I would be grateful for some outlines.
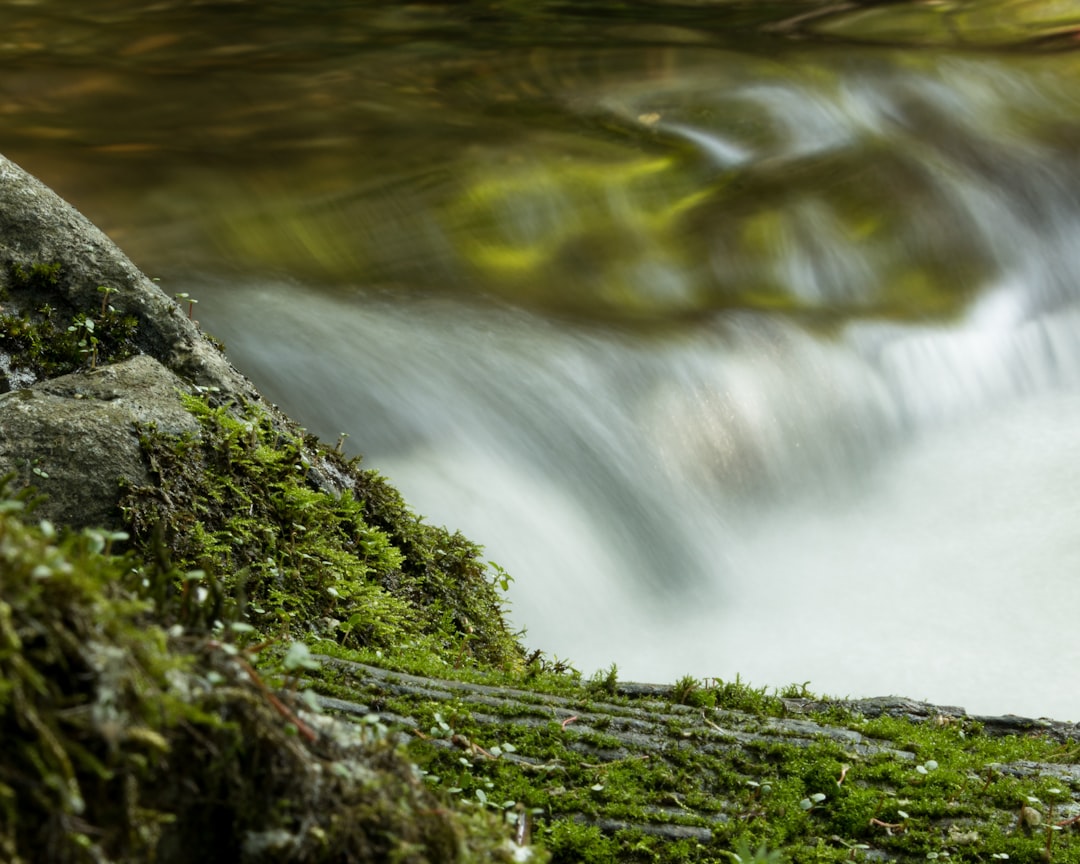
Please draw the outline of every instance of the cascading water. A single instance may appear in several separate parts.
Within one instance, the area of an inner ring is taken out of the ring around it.
[[[1075,311],[1011,323],[980,307],[957,326],[913,329],[863,324],[847,336],[824,340],[779,321],[748,316],[692,337],[640,345],[622,337],[560,327],[521,313],[431,301],[407,304],[291,296],[289,289],[261,287],[208,294],[232,354],[266,389],[327,439],[351,429],[372,464],[390,476],[423,513],[485,542],[490,556],[514,573],[513,619],[529,628],[528,641],[591,670],[615,662],[628,678],[668,680],[686,673],[785,685],[797,677],[833,694],[895,692],[968,705],[970,710],[1024,710],[1068,716],[1076,697],[1057,683],[1078,655],[1069,634],[1080,587],[1069,576],[1080,562],[1076,489],[1080,480],[1080,374]]]
[[[213,297],[207,320],[269,393],[326,438],[349,430],[372,465],[390,475],[422,513],[463,529],[514,575],[513,618],[528,629],[527,641],[592,670],[616,662],[625,677],[668,680],[686,673],[780,685],[798,680],[829,693],[899,693],[988,710],[1080,716],[1080,698],[1059,683],[1080,654],[1070,634],[1080,560],[1080,341],[1077,165],[1071,154],[1033,138],[1017,116],[1036,117],[1063,93],[970,60],[954,60],[900,75],[896,67],[831,76],[825,82],[732,80],[712,104],[743,104],[711,126],[656,116],[644,120],[684,168],[636,186],[609,178],[585,195],[536,169],[527,188],[516,166],[471,199],[472,214],[498,197],[496,221],[467,220],[422,249],[450,270],[454,255],[431,250],[479,247],[481,264],[562,244],[599,209],[604,230],[638,238],[609,256],[594,240],[595,260],[581,270],[580,310],[622,281],[655,314],[711,305],[693,325],[652,331],[553,322],[494,302],[318,295],[294,301],[289,285],[198,289]],[[633,122],[651,105],[708,104],[711,78],[692,72],[603,97],[602,109]],[[527,271],[532,280],[574,279],[565,250]],[[674,238],[669,220],[694,235]]]
[[[632,22],[624,4],[551,9],[539,0],[524,11],[486,9],[483,35],[458,5],[325,4],[330,28],[289,4],[267,3],[259,21],[202,55],[141,42],[142,26],[106,15],[118,65],[70,92],[101,97],[58,114],[92,113],[95,170],[42,147],[34,76],[8,87],[8,118],[25,102],[27,149],[4,148],[83,207],[171,290],[200,298],[197,315],[266,394],[328,441],[342,433],[430,519],[463,530],[514,576],[512,617],[533,645],[591,672],[617,662],[621,678],[668,680],[687,674],[853,695],[902,694],[987,711],[1080,717],[1080,695],[1065,685],[1080,655],[1072,630],[1080,567],[1080,102],[1074,53],[1040,54],[1009,34],[1071,44],[1067,22],[1023,22],[1043,5],[986,0],[986,20],[924,4],[874,4],[847,18],[836,4],[716,4],[704,14],[679,4],[643,4]],[[942,44],[1013,44],[1014,53],[874,49],[915,33]],[[129,104],[147,75],[175,97],[163,118],[157,88],[145,112]],[[114,93],[125,95],[113,116],[147,118],[130,145],[107,119]],[[183,130],[174,116],[178,104],[197,106]],[[231,32],[222,18],[199,38]],[[43,104],[66,105],[62,86]]]

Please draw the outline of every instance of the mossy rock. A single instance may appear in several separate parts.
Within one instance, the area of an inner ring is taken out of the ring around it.
[[[247,621],[265,636],[327,637],[346,647],[424,651],[451,663],[477,663],[509,669],[522,666],[523,650],[507,627],[496,582],[501,576],[483,561],[480,548],[458,533],[427,524],[406,507],[399,494],[378,473],[366,470],[293,427],[282,426],[257,405],[215,405],[204,396],[184,396],[183,403],[199,423],[199,432],[170,435],[152,425],[142,429],[142,443],[153,477],[147,486],[130,485],[121,505],[138,547],[166,553],[180,569],[201,571],[212,592],[202,618]]]
[[[374,650],[413,650],[452,665],[521,666],[523,651],[506,626],[496,583],[507,577],[481,560],[481,549],[458,534],[423,523],[383,479],[314,440],[264,400],[184,314],[101,233],[43,185],[0,156],[0,294],[3,304],[0,332],[0,474],[9,473],[20,500],[7,502],[0,530],[0,660],[5,672],[0,700],[6,745],[0,763],[0,859],[15,861],[419,861],[498,860],[507,856],[505,824],[488,814],[449,808],[423,785],[413,764],[379,725],[343,726],[292,706],[280,673],[304,638],[319,636]],[[10,511],[33,500],[42,527],[24,526]]]
[[[509,856],[499,822],[482,813],[456,813],[430,792],[382,725],[339,723],[306,711],[286,693],[274,694],[252,666],[256,655],[227,641],[159,627],[161,609],[148,599],[156,576],[131,556],[109,554],[115,535],[90,531],[61,538],[51,525],[29,526],[16,515],[21,501],[6,500],[0,507],[0,730],[5,744],[0,762],[0,857],[14,864],[37,862],[324,862],[501,860]]]
[[[31,333],[10,331],[13,320],[25,320],[34,328],[52,319],[58,336],[78,320],[93,319],[103,346],[95,359],[90,351],[80,355],[86,368],[140,353],[152,356],[175,373],[197,385],[257,398],[254,388],[198,330],[193,321],[118,249],[106,235],[46,186],[0,154],[0,306],[5,326],[0,328],[0,359],[34,347]],[[74,371],[70,362],[54,355],[48,358],[36,378]],[[41,357],[25,356],[16,365],[32,369],[40,364]]]
[[[0,396],[0,416],[4,431],[0,436],[0,474],[13,470],[20,485],[32,485],[47,498],[38,513],[58,523],[78,527],[121,528],[119,477],[137,485],[151,482],[135,424],[153,422],[160,429],[176,435],[198,431],[198,422],[181,404],[176,391],[186,386],[182,380],[151,357],[140,355],[91,371],[66,374]]]
[[[22,486],[32,485],[48,497],[39,512],[61,525],[128,529],[138,550],[175,568],[204,571],[213,602],[202,613],[205,620],[247,618],[267,636],[329,634],[354,647],[412,646],[461,663],[521,664],[522,650],[506,626],[496,585],[507,577],[483,561],[481,549],[457,533],[423,523],[384,479],[320,444],[264,400],[205,335],[92,224],[36,180],[0,156],[0,261],[0,323],[0,369],[18,390],[0,394],[0,474],[14,470]]]

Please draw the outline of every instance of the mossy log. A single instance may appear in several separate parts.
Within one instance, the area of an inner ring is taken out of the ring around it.
[[[583,684],[572,676],[538,675],[531,684],[487,684],[406,674],[338,658],[324,657],[321,675],[314,685],[326,710],[350,716],[372,716],[399,732],[404,747],[427,770],[430,783],[464,805],[532,815],[535,833],[559,860],[727,860],[726,852],[738,847],[779,849],[793,861],[909,861],[950,857],[955,860],[1080,861],[1080,729],[1076,725],[1014,717],[974,717],[955,707],[936,706],[897,697],[861,700],[819,700],[808,695],[779,698],[743,685],[683,680],[673,687],[620,683],[611,674]]]

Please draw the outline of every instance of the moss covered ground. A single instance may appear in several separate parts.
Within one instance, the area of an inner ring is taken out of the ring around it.
[[[267,639],[326,637],[350,648],[414,649],[443,658],[470,656],[502,669],[521,665],[523,653],[504,619],[498,585],[503,576],[483,561],[481,549],[459,534],[426,523],[409,510],[397,492],[378,473],[366,470],[293,427],[277,424],[265,410],[253,405],[214,405],[208,395],[181,395],[180,399],[201,424],[201,434],[179,438],[160,435],[153,427],[141,430],[143,447],[155,480],[150,486],[127,489],[121,505],[138,547],[152,549],[191,576],[207,594],[199,614],[206,620],[243,621]]]
[[[64,533],[48,523],[24,518],[24,498],[6,498],[0,507],[0,704],[0,860],[14,864],[42,862],[311,862],[508,860],[509,856],[499,822],[482,812],[454,812],[422,782],[415,767],[379,724],[360,724],[345,732],[315,715],[303,719],[304,702],[285,685],[298,654],[242,646],[232,632],[213,633],[162,622],[183,617],[182,576],[150,566],[133,553],[118,554],[110,547],[122,538],[100,532]]]

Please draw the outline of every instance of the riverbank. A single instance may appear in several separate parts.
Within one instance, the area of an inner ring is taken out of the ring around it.
[[[616,668],[587,680],[565,663],[522,649],[505,621],[502,597],[509,575],[483,561],[481,550],[461,535],[423,523],[384,479],[311,436],[266,402],[194,323],[190,299],[170,300],[89,223],[18,167],[0,158],[3,369],[8,391],[0,396],[0,474],[14,471],[0,523],[4,568],[0,662],[9,686],[0,696],[6,747],[0,795],[7,802],[0,843],[8,860],[105,861],[355,861],[384,860],[725,861],[763,847],[793,861],[958,859],[1080,860],[1074,817],[1080,813],[1077,730],[1069,725],[968,715],[900,699],[859,702],[818,700],[797,688],[772,695],[739,682],[683,680],[658,688],[620,683]]]

